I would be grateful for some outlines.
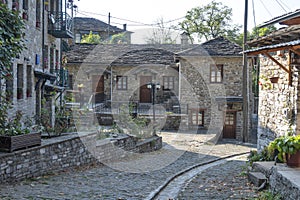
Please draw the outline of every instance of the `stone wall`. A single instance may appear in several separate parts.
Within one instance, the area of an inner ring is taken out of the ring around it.
[[[216,101],[216,97],[237,96],[242,96],[242,57],[211,57],[188,57],[181,60],[181,72],[182,78],[180,96],[180,101],[192,106],[197,107],[200,109],[204,109],[205,120],[204,121],[204,127],[209,130],[218,130],[223,128],[223,126],[225,111],[220,110]],[[210,64],[223,64],[223,79],[222,83],[210,83]],[[242,140],[242,125],[243,123],[242,112],[239,108],[237,115],[236,139]]]
[[[136,139],[130,136],[126,136],[111,140],[112,139],[105,139],[99,140],[100,143],[97,142],[97,155],[88,145],[90,141],[95,146],[95,134],[88,134],[90,135],[80,137],[77,135],[68,135],[57,138],[43,140],[42,146],[32,148],[11,153],[0,153],[0,182],[12,181],[16,181],[24,179],[43,175],[49,173],[57,172],[74,167],[98,163],[104,161],[109,162],[119,158],[123,158],[123,155],[127,156],[131,154],[131,151],[136,153],[147,152],[157,150],[162,147],[162,138],[160,137],[149,138],[141,143],[137,143]]]
[[[17,58],[13,59],[12,65],[13,77],[13,82],[9,89],[13,96],[12,101],[14,107],[9,111],[12,116],[16,111],[21,110],[26,118],[33,118],[36,114],[36,108],[41,106],[40,99],[36,97],[40,95],[40,88],[41,84],[37,85],[39,88],[35,88],[36,84],[38,80],[34,76],[34,69],[39,69],[46,72],[50,72],[50,58],[52,58],[53,67],[60,67],[60,43],[60,39],[54,37],[48,34],[48,13],[49,12],[45,11],[45,19],[44,23],[45,27],[45,35],[44,39],[45,49],[45,55],[48,55],[47,60],[46,58],[48,64],[43,67],[43,63],[42,52],[43,48],[42,41],[42,17],[41,15],[40,20],[37,24],[36,13],[36,0],[28,0],[28,7],[27,11],[23,9],[23,3],[27,1],[18,1],[19,7],[20,17],[24,19],[25,28],[23,32],[24,36],[24,41],[26,48],[22,52]],[[22,89],[23,97],[18,99],[17,94],[17,85],[18,81],[22,83]],[[17,74],[17,65],[22,66],[22,72],[23,76],[18,79]],[[9,8],[12,8],[12,0],[8,0],[7,3]],[[54,57],[50,57],[50,49],[53,49],[54,53]],[[40,7],[41,14],[44,7],[41,2]],[[22,15],[27,12],[27,18],[25,19]],[[30,71],[27,71],[27,68],[30,68]],[[29,93],[30,89],[31,91],[30,95]],[[59,61],[58,63],[55,61]]]
[[[259,99],[258,122],[258,149],[260,150],[264,147],[268,145],[270,141],[274,140],[275,138],[279,136],[288,134],[290,132],[295,132],[296,123],[297,115],[296,117],[297,104],[300,104],[297,99],[299,83],[298,82],[298,73],[291,67],[292,71],[291,78],[292,76],[291,84],[289,84],[289,74],[285,71],[278,65],[266,57],[260,56],[260,78]],[[289,67],[289,56],[287,52],[284,56],[278,56],[275,54],[272,55],[276,60],[288,69]],[[269,79],[269,78],[273,77],[279,77],[278,83],[271,83]]]

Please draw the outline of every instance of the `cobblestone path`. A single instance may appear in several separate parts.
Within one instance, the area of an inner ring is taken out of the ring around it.
[[[188,200],[192,199],[207,200],[205,199],[214,200],[241,199],[252,199],[259,196],[253,185],[249,183],[244,173],[245,162],[245,158],[240,160],[232,160],[220,165],[217,167],[213,167],[208,169],[194,177],[190,182],[186,183],[186,186],[182,189],[177,198],[179,200]]]
[[[146,158],[142,156],[137,156],[130,159],[121,161],[117,163],[118,169],[103,165],[99,166],[92,166],[75,170],[72,170],[57,174],[54,174],[20,182],[15,184],[0,184],[0,200],[13,199],[19,200],[24,199],[53,199],[57,200],[69,199],[73,200],[92,199],[138,199],[136,200],[144,199],[153,191],[163,184],[168,178],[180,171],[198,163],[201,163],[221,157],[244,152],[249,152],[252,147],[234,143],[222,143],[215,145],[207,144],[203,143],[199,135],[195,139],[195,135],[190,135],[186,134],[182,136],[181,140],[170,139],[170,133],[162,134],[164,142],[168,144],[162,149],[152,153]],[[139,173],[130,172],[128,168],[133,167],[147,169],[145,165],[152,162],[163,167],[156,170],[143,170]],[[231,170],[230,166],[223,169],[214,168],[213,172],[209,176],[222,175],[228,176],[227,171],[225,174],[224,170]],[[173,156],[175,161],[165,166],[160,163]],[[190,147],[187,149],[177,150],[178,142],[181,147]],[[241,173],[236,169],[236,174]],[[243,162],[238,162],[241,166]],[[124,171],[120,166],[124,166]],[[188,198],[191,199],[198,199],[196,198]]]

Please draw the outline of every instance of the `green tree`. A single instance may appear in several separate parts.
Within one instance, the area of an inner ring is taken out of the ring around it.
[[[249,34],[249,38],[250,40],[255,38],[265,36],[274,31],[277,29],[274,25],[271,25],[266,27],[260,28],[256,27],[252,29],[252,31],[250,35]]]
[[[176,42],[176,36],[174,39],[174,32],[172,31],[173,27],[166,27],[165,23],[163,18],[159,18],[156,23],[158,27],[159,28],[154,28],[153,27],[151,36],[145,38],[147,44],[175,44]]]
[[[116,34],[112,36],[111,40],[108,42],[111,44],[129,44],[130,42],[129,43],[129,38],[127,36],[126,32],[121,33],[117,34]]]
[[[101,37],[97,34],[93,34],[91,30],[89,34],[83,35],[82,40],[81,38],[81,43],[90,44],[100,44],[101,40]]]
[[[226,6],[219,2],[212,1],[212,2],[202,7],[198,7],[194,8],[187,12],[186,17],[185,15],[185,20],[179,23],[180,28],[184,31],[188,33],[191,41],[193,41],[193,35],[196,34],[200,40],[204,39],[207,40],[215,38],[221,36],[234,38],[239,32],[241,25],[232,24],[232,9]]]

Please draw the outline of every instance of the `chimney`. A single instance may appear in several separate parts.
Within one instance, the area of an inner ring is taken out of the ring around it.
[[[189,40],[188,33],[184,32],[181,34],[180,33],[181,37],[181,45],[188,45],[189,44]]]
[[[127,24],[123,24],[123,30],[126,31],[127,31]]]

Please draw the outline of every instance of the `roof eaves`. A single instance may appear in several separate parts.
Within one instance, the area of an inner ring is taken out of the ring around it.
[[[264,22],[256,27],[261,28],[263,28],[267,26],[287,20],[300,16],[300,9],[297,9],[296,11],[288,13],[285,14],[274,18],[268,21]]]

